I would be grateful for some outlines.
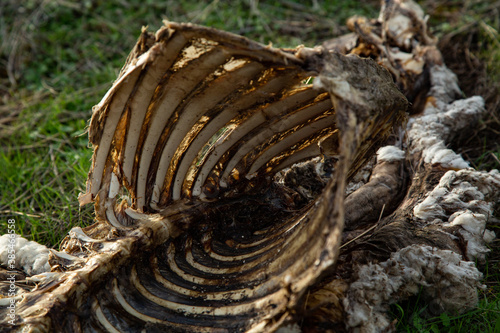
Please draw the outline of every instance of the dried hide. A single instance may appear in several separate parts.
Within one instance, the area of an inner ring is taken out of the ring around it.
[[[456,78],[443,63],[434,38],[428,34],[424,13],[413,1],[385,1],[379,19],[353,18],[347,23],[354,33],[327,42],[315,48],[275,49],[232,34],[194,25],[168,22],[155,35],[144,31],[115,83],[93,111],[88,138],[95,151],[85,193],[80,196],[80,204],[95,203],[96,223],[90,227],[72,229],[57,251],[23,241],[17,244],[20,253],[29,245],[37,254],[23,256],[18,266],[31,284],[18,289],[15,325],[10,327],[2,313],[1,324],[18,332],[280,332],[301,330],[375,332],[394,329],[386,314],[389,305],[421,292],[433,312],[462,312],[475,306],[482,276],[472,260],[483,260],[495,233],[485,229],[500,195],[500,172],[477,172],[447,146],[454,134],[469,127],[484,109],[480,96],[461,100]],[[0,252],[0,258],[6,263],[6,253]],[[0,298],[3,306],[10,298]]]

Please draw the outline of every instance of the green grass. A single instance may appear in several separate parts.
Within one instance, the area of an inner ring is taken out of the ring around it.
[[[143,26],[149,25],[149,30],[154,31],[161,26],[164,19],[197,23],[238,33],[263,43],[281,47],[291,47],[301,44],[312,46],[347,31],[344,27],[346,19],[355,14],[375,17],[378,12],[378,1],[362,2],[347,0],[301,2],[297,0],[265,1],[249,0],[229,1],[215,0],[204,4],[194,0],[185,1],[93,0],[76,1],[50,0],[5,0],[0,3],[0,235],[7,231],[7,218],[15,218],[18,234],[54,248],[72,227],[90,225],[93,218],[93,206],[78,207],[77,195],[84,190],[91,154],[85,132],[92,106],[98,103],[116,77]],[[422,5],[431,16],[430,24],[439,38],[449,40],[450,45],[443,45],[444,60],[458,73],[465,95],[481,94],[486,97],[488,113],[480,122],[475,133],[457,139],[455,146],[477,167],[484,169],[500,168],[500,112],[499,108],[500,56],[498,2],[443,0],[425,0]],[[495,241],[488,265],[483,268],[487,290],[481,292],[481,301],[476,310],[461,316],[426,317],[425,304],[414,299],[392,307],[393,318],[398,320],[397,330],[407,332],[500,332],[500,284],[499,243]]]
[[[54,96],[36,97],[36,101],[22,109],[15,120],[2,130],[2,146],[0,152],[1,188],[0,219],[15,218],[18,233],[38,241],[52,246],[58,243],[73,224],[89,224],[92,218],[91,214],[92,206],[79,208],[76,200],[78,193],[84,190],[86,175],[90,166],[91,150],[87,148],[87,136],[83,135],[89,113],[76,110],[83,104],[83,91],[71,92],[66,89]],[[5,233],[6,224],[1,223],[0,233]]]

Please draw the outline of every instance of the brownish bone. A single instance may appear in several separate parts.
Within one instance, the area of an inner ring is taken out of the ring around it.
[[[394,210],[404,190],[403,186],[406,175],[404,170],[402,161],[390,162],[385,161],[376,165],[373,170],[369,182],[346,198],[345,205],[346,215],[345,226],[346,230],[354,230],[366,223],[375,221],[385,213],[386,215]]]

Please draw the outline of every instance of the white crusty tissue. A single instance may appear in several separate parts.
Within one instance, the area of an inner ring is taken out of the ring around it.
[[[456,169],[464,169],[469,167],[468,163],[458,154],[446,146],[452,135],[470,126],[484,110],[484,99],[479,96],[454,101],[455,96],[459,96],[460,92],[455,74],[444,66],[432,66],[430,72],[432,87],[422,115],[411,118],[408,123],[407,132],[410,154],[421,153],[425,163],[432,164],[439,164],[445,168]]]
[[[358,267],[356,274],[357,279],[350,285],[344,300],[344,307],[347,318],[347,328],[354,332],[384,332],[390,328],[391,322],[386,313],[390,305],[419,293],[435,314],[444,311],[452,313],[462,313],[474,307],[478,301],[476,288],[481,287],[482,273],[478,271],[474,262],[462,260],[461,256],[449,250],[443,250],[424,245],[411,245],[392,254],[389,260],[378,264],[369,264]]]
[[[495,233],[485,228],[488,221],[493,222],[494,210],[494,204],[500,200],[500,174],[496,169],[489,172],[465,169],[457,171],[450,170],[442,176],[438,185],[419,203],[413,209],[414,216],[421,222],[436,224],[440,224],[444,227],[461,227],[460,233],[465,241],[467,248],[467,259],[483,261],[488,250],[485,244],[491,242],[495,237]]]
[[[49,249],[47,247],[14,234],[5,234],[0,237],[0,264],[3,266],[8,267],[9,260],[13,259],[12,264],[14,264],[15,268],[23,271],[30,276],[50,271],[50,267],[48,260]]]
[[[390,145],[390,146],[381,147],[377,152],[377,161],[380,162],[391,162],[400,161],[405,159],[405,152],[399,148],[395,146]]]

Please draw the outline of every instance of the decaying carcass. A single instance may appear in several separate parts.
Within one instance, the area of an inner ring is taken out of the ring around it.
[[[4,329],[22,332],[271,332],[288,325],[288,329],[351,330],[371,331],[390,330],[392,324],[385,314],[388,305],[421,292],[433,311],[464,311],[475,305],[482,275],[471,261],[484,259],[486,242],[495,238],[485,227],[500,194],[500,173],[476,171],[446,145],[454,133],[468,127],[484,108],[480,96],[462,100],[454,75],[444,66],[434,38],[428,33],[423,12],[413,1],[386,1],[377,20],[355,17],[348,22],[354,33],[327,42],[317,48],[274,49],[235,35],[194,25],[167,22],[155,35],[144,31],[115,83],[93,112],[88,134],[95,151],[85,193],[80,196],[80,204],[95,203],[96,223],[84,229],[73,228],[57,251],[20,239],[17,244],[18,264],[28,283],[17,289],[15,320],[11,323],[5,314],[0,319]],[[5,305],[13,298],[3,297],[0,301]]]

